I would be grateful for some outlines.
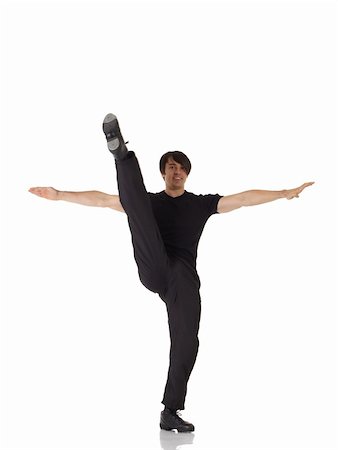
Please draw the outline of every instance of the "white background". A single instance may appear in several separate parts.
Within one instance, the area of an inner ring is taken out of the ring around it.
[[[1,298],[1,435],[3,448],[52,448],[175,449],[186,443],[193,449],[248,448],[336,448],[335,405],[336,309],[335,220],[337,168],[335,158],[335,52],[336,2],[326,1],[120,2],[110,1],[2,2],[2,128],[1,163],[3,288]],[[27,193],[30,186],[52,186],[61,190],[98,190],[117,194],[114,162],[106,147],[101,125],[106,112],[116,113],[125,138],[139,157],[147,189],[154,192],[164,189],[157,162],[164,152],[177,149],[189,154],[193,168],[186,187],[188,191],[225,195],[253,188],[274,190],[295,187],[308,180],[317,182],[297,199],[280,201],[210,218],[200,243],[198,267],[202,283],[202,314],[199,356],[189,384],[184,417],[196,425],[195,435],[160,434],[158,423],[168,363],[169,341],[165,306],[157,296],[145,290],[138,280],[126,216],[114,211],[44,200]]]

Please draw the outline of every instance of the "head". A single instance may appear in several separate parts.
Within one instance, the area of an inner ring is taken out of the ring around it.
[[[165,153],[161,158],[160,161],[160,170],[163,178],[166,184],[166,188],[172,190],[179,190],[184,189],[184,185],[187,178],[190,172],[191,168],[191,163],[188,157],[183,153],[179,151],[173,151]]]

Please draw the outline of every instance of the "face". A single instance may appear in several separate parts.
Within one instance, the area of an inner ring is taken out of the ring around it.
[[[169,158],[165,166],[165,174],[162,174],[166,185],[166,188],[172,190],[178,190],[183,189],[186,180],[188,176],[185,169],[178,163],[171,158]]]

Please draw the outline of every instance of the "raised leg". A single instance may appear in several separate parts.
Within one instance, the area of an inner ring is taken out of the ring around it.
[[[144,185],[143,179],[137,159],[133,152],[128,152],[128,157],[122,160],[116,160],[117,177],[120,199],[122,205],[128,216],[128,221],[131,233],[135,259],[136,261],[141,282],[150,290],[163,296],[168,282],[169,270],[169,261],[157,223],[154,216],[150,200]]]
[[[145,188],[140,168],[134,152],[128,151],[123,139],[116,116],[113,114],[107,114],[103,122],[103,131],[106,137],[109,151],[113,154],[115,159],[117,172],[117,177],[120,201],[127,215],[132,238],[135,260],[137,264],[140,280],[148,289],[163,296],[166,290],[168,278],[169,261],[158,226],[153,213],[151,203],[147,192]]]

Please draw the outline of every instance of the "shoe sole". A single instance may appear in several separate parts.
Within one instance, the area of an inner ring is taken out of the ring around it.
[[[104,119],[103,123],[107,123],[111,122],[115,120],[117,120],[117,118],[114,114],[110,113],[106,115]]]
[[[171,431],[177,430],[177,432],[193,432],[194,430],[194,428],[191,430],[175,428],[171,428],[166,426],[161,423],[160,422],[160,427],[162,430]]]
[[[113,152],[117,150],[120,144],[119,139],[115,137],[115,138],[108,140],[108,147],[109,151]],[[103,126],[105,124],[109,124],[115,121],[117,121],[117,118],[114,114],[110,113],[106,115],[103,122]]]

